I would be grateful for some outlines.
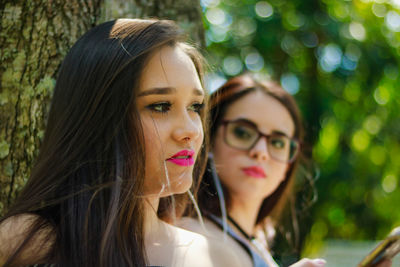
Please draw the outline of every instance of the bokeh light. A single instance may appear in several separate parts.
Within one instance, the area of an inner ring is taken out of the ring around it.
[[[229,56],[225,58],[223,62],[223,69],[226,74],[232,76],[239,74],[243,69],[243,65],[241,59],[236,56]]]
[[[395,32],[400,32],[400,14],[395,11],[390,11],[386,14],[385,19],[386,26],[392,31]]]
[[[390,175],[385,176],[382,181],[382,187],[385,192],[390,193],[394,191],[397,187],[397,178],[393,175],[390,174]]]
[[[297,93],[299,93],[298,92],[300,88],[300,84],[299,80],[296,75],[295,75],[291,73],[287,73],[282,75],[280,80],[281,82],[282,87],[288,92],[293,95]]]
[[[273,12],[273,8],[268,2],[264,1],[259,1],[261,2],[257,2],[255,6],[255,11],[258,16],[262,18],[267,18],[273,15],[274,11]]]
[[[327,45],[321,49],[320,56],[320,60],[319,62],[322,69],[326,72],[332,72],[337,69],[340,65],[342,58],[342,51],[338,45],[332,43]]]

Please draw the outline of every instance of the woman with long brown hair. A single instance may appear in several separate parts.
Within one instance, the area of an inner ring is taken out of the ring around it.
[[[240,256],[243,266],[277,266],[266,246],[260,242],[255,236],[260,228],[264,228],[266,220],[272,215],[277,218],[291,190],[293,179],[300,154],[300,146],[303,136],[303,130],[300,114],[294,99],[276,83],[272,81],[258,82],[247,73],[229,80],[210,96],[211,111],[210,118],[211,123],[210,132],[211,151],[207,167],[198,196],[198,203],[203,214],[206,218],[206,229],[210,236],[218,236],[226,242]],[[204,231],[194,219],[184,219],[181,224],[186,228],[199,232]],[[310,260],[304,259],[293,266],[323,266],[326,262],[321,259]],[[223,236],[224,232],[228,235]]]
[[[201,60],[196,50],[181,41],[182,35],[173,21],[121,19],[104,23],[90,30],[77,41],[65,58],[59,71],[44,138],[38,158],[27,183],[14,204],[0,222],[0,266],[18,266],[32,264],[50,264],[54,266],[137,266],[153,265],[176,266],[235,266],[235,256],[214,242],[210,243],[200,235],[180,229],[160,220],[171,221],[185,207],[183,194],[198,182],[192,180],[202,172],[204,160],[203,131],[205,94],[201,81]]]
[[[280,215],[289,197],[293,195],[293,184],[295,180],[296,171],[302,156],[303,130],[301,116],[294,98],[277,83],[271,80],[259,82],[247,73],[230,79],[210,96],[210,139],[211,151],[198,194],[198,204],[205,219],[203,224],[193,218],[183,218],[179,224],[185,228],[204,234],[215,240],[223,240],[227,247],[238,256],[241,266],[272,267],[278,266],[272,257],[264,233],[267,225],[270,229],[279,224]],[[293,267],[321,267],[325,265],[325,260],[304,258],[290,266]],[[392,262],[386,260],[379,263],[378,267],[390,267]]]

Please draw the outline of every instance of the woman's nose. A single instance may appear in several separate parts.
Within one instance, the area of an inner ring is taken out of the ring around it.
[[[202,135],[203,130],[201,120],[199,117],[194,117],[189,114],[185,114],[179,118],[177,118],[177,123],[173,131],[173,138],[179,142],[186,142],[196,140]]]
[[[249,152],[251,158],[255,159],[260,162],[263,161],[269,160],[270,158],[270,157],[267,146],[267,142],[266,137],[261,137],[254,146]]]

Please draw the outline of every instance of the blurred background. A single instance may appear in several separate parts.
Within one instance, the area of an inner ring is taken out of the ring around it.
[[[312,150],[308,152],[317,164],[317,170],[313,176],[318,196],[317,200],[301,219],[303,231],[300,239],[303,256],[334,254],[345,259],[348,254],[337,254],[336,248],[342,247],[342,253],[352,247],[355,254],[360,249],[359,258],[354,257],[354,265],[376,244],[361,241],[382,239],[396,226],[400,226],[400,191],[399,187],[400,165],[400,77],[399,73],[400,53],[400,0],[323,0],[319,1],[301,0],[273,0],[265,1],[245,0],[201,0],[206,30],[206,52],[212,71],[207,78],[208,88],[212,91],[228,78],[247,70],[262,78],[269,77],[281,82],[282,86],[296,98],[302,111],[306,129],[306,140]]]

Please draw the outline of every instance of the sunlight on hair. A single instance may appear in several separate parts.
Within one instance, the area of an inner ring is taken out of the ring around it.
[[[209,234],[205,226],[204,221],[202,217],[202,215],[197,203],[191,191],[189,190],[188,189],[187,193],[189,196],[191,201],[194,206],[196,213],[198,217],[198,222],[199,220],[200,225],[207,236]]]
[[[166,183],[165,185],[164,181],[160,181],[162,186],[160,191],[158,193],[158,198],[162,197],[162,193],[166,191],[172,192],[171,187],[171,183],[169,177],[169,175],[165,160],[164,159],[163,164],[164,175]],[[153,117],[151,117],[153,124],[154,128],[155,128],[158,140],[160,144],[161,150],[161,158],[165,158],[165,154],[164,147],[162,143],[158,128],[156,122],[155,122]],[[173,224],[176,224],[176,214],[175,203],[175,199],[174,195],[170,195],[171,205],[171,212],[172,216],[171,221],[172,219]]]
[[[227,214],[225,200],[221,184],[217,174],[216,168],[214,162],[214,158],[213,154],[209,151],[209,159],[210,157],[212,175],[216,188],[220,204],[221,213],[223,230],[223,241],[226,242],[227,240],[227,231],[228,227],[227,222]]]
[[[301,212],[303,212],[311,208],[311,207],[318,199],[318,193],[315,184],[315,182],[319,179],[320,175],[320,168],[315,163],[311,162],[309,162],[308,166],[304,166],[303,164],[299,164],[298,167],[298,171],[304,178],[305,185],[302,186],[302,190],[303,192],[302,196]],[[308,188],[304,188],[307,184]],[[311,191],[307,190],[311,189]]]
[[[176,210],[175,205],[176,203],[174,195],[173,194],[170,196],[171,204],[171,208],[172,218],[173,225],[176,225]],[[165,178],[167,182],[167,189],[170,191],[168,192],[172,192],[171,187],[171,185],[168,172],[167,166],[165,161],[163,161],[164,168]]]

